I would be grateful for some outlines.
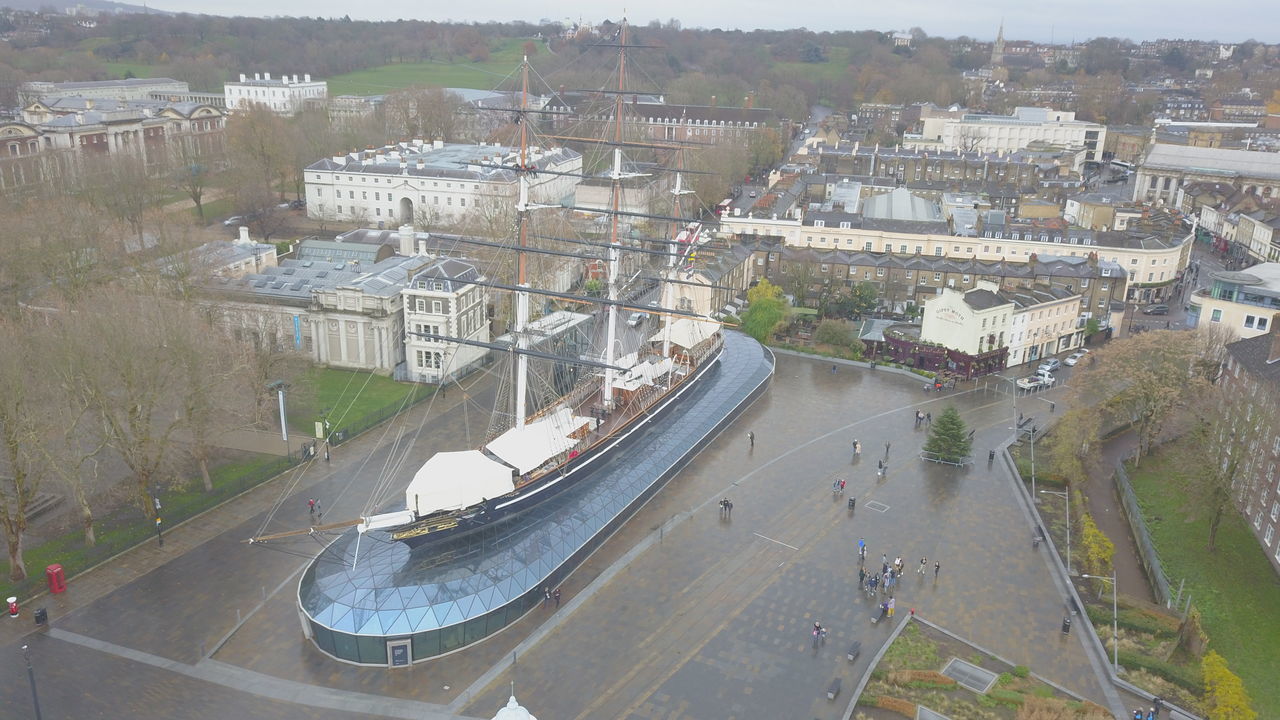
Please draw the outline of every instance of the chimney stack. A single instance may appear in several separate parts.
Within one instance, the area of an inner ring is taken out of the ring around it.
[[[399,249],[401,256],[410,257],[416,255],[414,227],[410,224],[405,224],[398,227],[399,245]]]
[[[242,225],[238,229],[238,233],[237,244],[251,244],[252,242],[249,235],[249,228]]]
[[[1271,342],[1267,360],[1268,364],[1280,361],[1280,328],[1277,327],[1277,323],[1280,322],[1280,312],[1272,316],[1270,331]]]
[[[712,94],[710,104],[713,108],[717,106],[717,96]]]

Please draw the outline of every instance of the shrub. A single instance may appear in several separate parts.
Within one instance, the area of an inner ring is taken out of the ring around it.
[[[951,688],[957,684],[955,680],[936,671],[930,670],[902,670],[889,673],[886,679],[889,684],[918,688]]]
[[[1013,707],[1020,707],[1026,700],[1025,696],[1019,692],[998,688],[994,688],[986,694],[998,704]]]
[[[1203,659],[1203,678],[1206,703],[1208,707],[1208,720],[1255,720],[1257,713],[1251,709],[1248,695],[1240,678],[1230,671],[1224,658],[1214,651],[1210,651]]]
[[[1024,665],[1018,665],[1013,668],[1012,673],[1015,676],[1019,678],[1027,678],[1030,674],[1030,668]]]
[[[1177,665],[1155,658],[1148,657],[1134,652],[1121,649],[1119,653],[1120,664],[1126,667],[1143,669],[1191,692],[1199,695],[1203,689],[1203,682],[1200,669],[1196,667],[1185,665]]]
[[[917,708],[916,704],[904,699],[888,696],[880,696],[876,698],[876,706],[883,709],[898,713],[908,718],[915,719],[917,712]]]
[[[1116,619],[1116,624],[1120,627],[1152,635],[1158,638],[1171,638],[1176,636],[1178,631],[1178,621],[1174,618],[1138,608],[1121,608]],[[1112,624],[1112,615],[1110,609],[1101,605],[1086,605],[1086,612],[1095,626]]]

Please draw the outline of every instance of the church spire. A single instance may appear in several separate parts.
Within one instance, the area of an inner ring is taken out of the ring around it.
[[[997,36],[992,49],[990,63],[993,66],[997,66],[1002,65],[1005,45],[1003,34],[1003,20],[1001,20],[999,27]]]

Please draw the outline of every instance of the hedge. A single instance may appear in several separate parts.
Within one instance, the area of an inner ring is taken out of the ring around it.
[[[1200,668],[1186,665],[1177,665],[1130,651],[1122,650],[1118,651],[1120,664],[1126,667],[1146,670],[1185,689],[1198,697],[1203,693],[1203,682]]]
[[[1177,626],[1170,627],[1171,619],[1167,619],[1142,610],[1134,609],[1121,609],[1116,618],[1116,625],[1128,629],[1150,634],[1162,638],[1170,638],[1177,635]],[[1109,609],[1099,605],[1086,605],[1086,612],[1095,626],[1100,626],[1110,625],[1112,621],[1112,614]]]

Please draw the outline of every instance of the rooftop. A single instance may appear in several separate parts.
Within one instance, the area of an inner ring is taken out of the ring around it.
[[[862,212],[865,217],[886,220],[900,220],[922,222],[943,222],[942,213],[937,203],[912,193],[907,188],[897,188],[889,192],[870,197],[863,204]]]
[[[261,272],[247,275],[237,279],[222,277],[211,281],[210,288],[217,291],[250,296],[255,300],[283,302],[288,304],[305,305],[310,304],[314,291],[331,290],[341,287],[354,288],[367,294],[385,297],[395,296],[408,282],[410,272],[421,266],[424,261],[421,257],[409,258],[396,256],[368,266],[352,262],[324,262],[305,260],[283,260],[278,266],[265,268]]]
[[[1273,322],[1269,333],[1231,343],[1225,346],[1233,358],[1243,366],[1249,374],[1262,381],[1280,387],[1280,362],[1268,362],[1273,343],[1277,341],[1275,334],[1280,331]]]
[[[414,141],[385,146],[381,148],[322,159],[307,166],[307,170],[341,171],[349,173],[426,176],[513,182],[516,177],[515,171],[491,167],[498,164],[513,165],[517,163],[517,148],[495,144],[442,143],[438,145]],[[565,148],[535,148],[530,149],[528,157],[536,166],[560,165],[580,156],[575,151]]]
[[[1242,177],[1276,179],[1280,181],[1280,154],[1275,153],[1163,144],[1157,143],[1152,146],[1140,164],[1141,168],[1181,170],[1221,175],[1227,177]]]

